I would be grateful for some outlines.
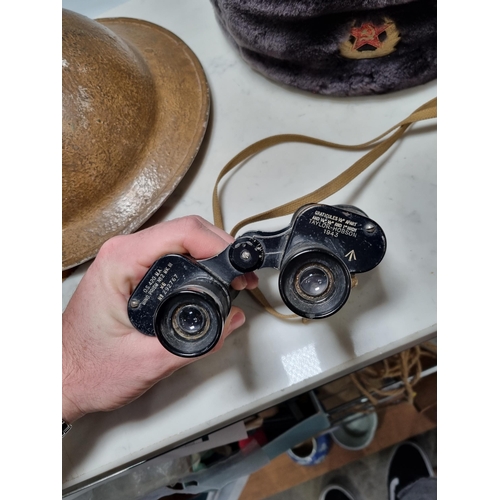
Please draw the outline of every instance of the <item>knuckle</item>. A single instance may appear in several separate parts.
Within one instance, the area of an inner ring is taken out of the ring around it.
[[[191,215],[184,217],[182,220],[184,226],[186,231],[194,232],[207,229],[203,223],[203,219],[199,216],[195,215]]]
[[[118,235],[120,236],[115,236],[107,240],[101,247],[96,257],[96,260],[106,260],[114,256],[122,245],[123,241],[126,236],[122,235]]]

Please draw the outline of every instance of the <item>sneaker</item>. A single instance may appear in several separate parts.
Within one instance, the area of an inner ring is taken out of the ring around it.
[[[347,491],[339,485],[328,485],[323,491],[320,496],[320,500],[354,500],[354,497]]]
[[[428,478],[433,477],[433,470],[429,459],[425,453],[419,446],[412,442],[407,441],[398,445],[395,450],[390,461],[388,475],[388,482],[389,500],[397,500],[400,491],[422,478]]]

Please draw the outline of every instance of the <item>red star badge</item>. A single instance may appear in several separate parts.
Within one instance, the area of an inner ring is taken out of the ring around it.
[[[379,39],[378,35],[384,32],[389,26],[385,24],[376,27],[373,23],[369,22],[368,23],[364,23],[359,27],[355,27],[351,28],[351,35],[355,38],[355,42],[353,45],[352,50],[356,50],[365,45],[370,45],[376,48],[381,47],[382,43]]]

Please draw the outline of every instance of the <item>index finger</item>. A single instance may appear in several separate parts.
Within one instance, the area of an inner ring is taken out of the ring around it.
[[[180,254],[188,254],[197,260],[211,257],[223,251],[229,244],[233,242],[234,238],[204,219],[198,216],[187,216],[158,224],[130,235],[114,237],[103,245],[99,258],[112,268],[120,267],[121,273],[126,272],[134,283],[138,283],[149,267],[159,258],[167,253]],[[246,277],[237,277],[232,286],[237,289],[245,288],[247,282]],[[250,281],[253,288],[256,283],[256,277],[252,276]]]
[[[148,268],[160,257],[169,253],[188,254],[197,259],[207,258],[217,254],[233,241],[233,238],[200,217],[196,216],[188,216],[160,223],[132,234],[113,237],[102,246],[99,254],[113,254],[113,260],[128,261],[133,260],[143,266]]]

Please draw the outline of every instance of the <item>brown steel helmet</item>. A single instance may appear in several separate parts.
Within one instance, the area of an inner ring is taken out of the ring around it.
[[[62,147],[63,245],[62,270],[69,269],[94,257],[102,244],[113,235],[129,233],[137,229],[157,210],[178,184],[194,160],[204,136],[208,121],[210,102],[208,85],[202,67],[194,54],[179,38],[163,28],[141,20],[124,18],[93,20],[63,8],[62,38],[63,128]]]

